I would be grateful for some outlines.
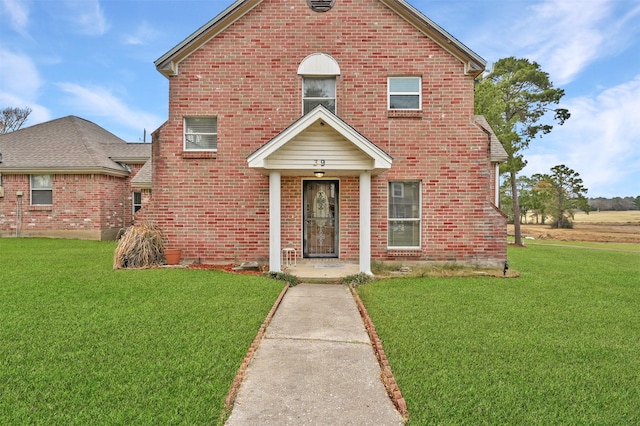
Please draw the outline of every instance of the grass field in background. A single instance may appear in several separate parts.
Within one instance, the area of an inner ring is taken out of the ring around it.
[[[640,210],[631,210],[627,211],[592,211],[587,214],[583,212],[576,212],[574,218],[577,223],[631,223],[640,224]]]
[[[119,424],[216,424],[222,416],[224,400],[238,368],[260,326],[283,287],[281,282],[260,277],[228,274],[219,271],[175,269],[112,270],[112,261],[116,243],[49,239],[0,239],[0,425],[38,424],[57,425]]]
[[[400,279],[380,281],[360,286],[358,290],[379,333],[397,381],[408,404],[411,424],[640,424],[640,253],[612,250],[610,244],[597,247],[577,247],[537,244],[524,248],[509,248],[509,264],[521,273],[520,278],[505,279],[484,277]]]

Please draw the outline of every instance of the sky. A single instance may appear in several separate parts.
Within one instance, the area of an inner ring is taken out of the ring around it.
[[[578,172],[588,190],[588,197],[640,196],[640,0],[409,0],[408,2],[488,62],[488,68],[498,59],[510,56],[536,61],[549,75],[553,85],[566,91],[559,107],[568,109],[572,116],[563,126],[555,125],[551,133],[532,141],[524,156],[528,163],[521,175],[550,172],[551,167],[562,164]],[[156,70],[153,62],[229,6],[234,0],[0,0],[0,108],[29,106],[33,110],[25,127],[72,114],[91,121],[129,142],[141,141],[164,122],[168,115],[168,80]]]

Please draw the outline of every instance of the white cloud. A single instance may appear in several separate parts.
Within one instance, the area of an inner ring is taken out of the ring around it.
[[[155,129],[164,121],[161,117],[131,108],[106,88],[98,86],[83,86],[78,84],[65,82],[57,84],[60,89],[69,96],[69,103],[78,111],[78,115],[85,117],[90,116],[98,116],[107,118],[122,126],[140,133],[141,135],[143,129]]]
[[[24,34],[29,21],[27,5],[19,0],[0,0],[0,11],[3,15],[7,15],[10,26],[16,31],[22,34]]]
[[[2,77],[0,80],[0,108],[9,107],[28,107],[32,108],[28,123],[30,125],[49,120],[50,116],[48,109],[38,104],[38,99],[43,82],[40,77],[36,66],[28,56],[19,54],[2,49],[0,49],[0,74]]]
[[[499,18],[505,20],[511,20],[512,25],[498,26],[480,26],[486,32],[480,32],[481,42],[495,58],[507,56],[526,57],[539,63],[542,69],[549,73],[552,81],[556,87],[565,85],[575,80],[589,65],[598,60],[618,54],[640,33],[640,27],[637,23],[637,18],[640,14],[640,5],[637,0],[624,1],[613,0],[539,0],[525,6],[519,2],[508,3],[509,15]],[[516,15],[515,5],[519,5],[520,9]]]
[[[526,18],[518,23],[517,42],[521,44],[522,50],[527,51],[526,57],[539,62],[544,70],[548,72],[556,85],[562,85],[571,81],[590,63],[599,57],[604,55],[603,47],[607,38],[613,36],[605,24],[612,11],[611,0],[591,0],[586,4],[574,1],[544,0],[527,8]]]
[[[99,0],[66,0],[64,4],[68,7],[65,12],[68,19],[72,21],[75,30],[83,35],[97,36],[105,34],[109,30],[109,25],[100,4]]]
[[[124,43],[130,45],[145,45],[157,37],[158,32],[149,25],[146,21],[142,21],[138,26],[133,34],[125,35]]]
[[[29,14],[27,6],[25,2],[18,0],[0,0],[0,10],[4,16],[6,14],[10,25],[15,31],[23,35],[26,35],[26,28],[29,22]]]
[[[592,97],[582,97],[571,100],[563,106],[569,109],[571,117],[564,126],[555,126],[553,131],[543,138],[546,148],[533,150],[534,146],[543,141],[532,141],[532,154],[525,153],[528,164],[523,173],[527,175],[535,173],[548,173],[550,168],[559,164],[564,164],[578,172],[589,190],[590,196],[630,196],[640,194],[640,134],[640,121],[637,116],[640,109],[640,73],[632,81],[607,89]]]
[[[38,71],[31,58],[25,55],[14,53],[0,48],[0,75],[2,75],[2,79],[0,79],[0,91],[12,93],[27,99],[35,99],[36,95],[42,84]]]

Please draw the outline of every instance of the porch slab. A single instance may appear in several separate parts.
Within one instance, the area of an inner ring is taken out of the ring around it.
[[[345,277],[359,273],[359,264],[355,262],[311,260],[298,260],[296,264],[287,265],[283,265],[282,271],[294,275],[304,281],[319,281],[328,282],[337,281]]]

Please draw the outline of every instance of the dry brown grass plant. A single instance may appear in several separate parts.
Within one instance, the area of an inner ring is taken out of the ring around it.
[[[165,258],[164,254],[166,238],[161,230],[157,225],[148,222],[145,222],[131,226],[127,229],[122,236],[115,251],[113,265],[114,269],[133,268],[141,268],[148,267],[165,263]]]

